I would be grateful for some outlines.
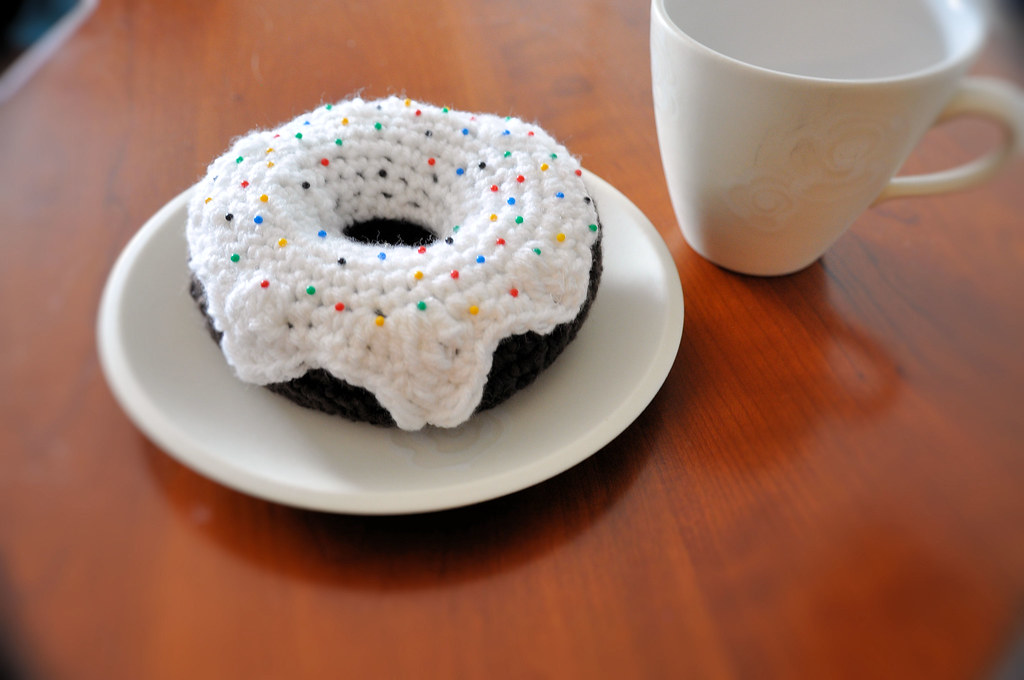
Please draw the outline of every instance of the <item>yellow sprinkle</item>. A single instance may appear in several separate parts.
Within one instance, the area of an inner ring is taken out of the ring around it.
[[[268,161],[267,166],[269,168],[273,167],[274,165],[275,164],[271,161]]]
[[[385,317],[378,315],[375,320],[375,324],[378,326],[383,326],[385,321]]]
[[[269,147],[268,149],[267,147],[266,153],[270,153],[274,151],[274,149],[273,147]]]
[[[285,247],[288,243],[288,242],[286,238],[283,238],[279,239],[278,244],[281,247]]]
[[[564,233],[558,233],[556,236],[556,240],[560,242],[563,242],[566,238]]]
[[[408,99],[405,99],[404,104],[407,108],[408,107],[411,105],[411,99],[407,98]]]
[[[424,275],[422,271],[416,271],[414,275],[414,278],[418,280],[422,279]]]
[[[265,202],[267,202],[269,199],[268,195],[264,194],[263,193],[260,197],[260,201]]]
[[[544,163],[540,166],[540,170],[543,171],[545,171],[549,169],[549,168],[548,164]]]
[[[347,117],[346,117],[341,120],[342,125],[348,125],[349,121]]]
[[[473,305],[469,307],[469,313],[472,315],[477,315],[479,311],[479,310],[478,306],[474,305]]]
[[[209,203],[212,199],[212,197],[208,197],[205,199],[205,203]]]
[[[493,221],[491,222],[497,221],[497,215],[495,214],[491,214],[490,217],[490,221]]]

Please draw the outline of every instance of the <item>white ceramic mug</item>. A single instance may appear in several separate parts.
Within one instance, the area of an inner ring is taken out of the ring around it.
[[[754,275],[780,275],[800,270],[815,261],[866,208],[888,198],[941,192],[973,185],[991,176],[1024,142],[1024,95],[1006,82],[964,76],[985,38],[985,12],[969,0],[653,0],[651,26],[652,85],[660,150],[673,206],[687,242],[701,255],[727,269]],[[892,178],[920,139],[935,122],[966,114],[986,116],[1007,130],[1001,147],[965,166],[929,175]]]

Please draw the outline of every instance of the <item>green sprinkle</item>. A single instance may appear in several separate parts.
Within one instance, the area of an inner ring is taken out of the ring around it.
[[[507,121],[511,120],[512,117],[510,116],[506,116],[505,119]]]
[[[380,130],[382,129],[382,125],[380,122],[376,122],[374,125],[374,126],[376,130]]]
[[[550,158],[555,159],[557,159],[557,154],[555,153],[551,153],[550,156]]]
[[[343,144],[343,140],[340,139],[340,138],[335,140],[335,144],[339,146],[340,146]]]
[[[448,113],[449,111],[448,107],[443,107],[442,109],[442,113]]]
[[[306,288],[307,295],[311,295],[315,294],[316,290],[314,286],[311,285]]]
[[[234,253],[230,256],[230,260],[233,262],[237,262],[240,260],[240,256],[238,253]]]
[[[426,303],[423,301],[419,301],[417,304],[417,308],[422,311],[426,309],[427,307]]]
[[[457,233],[459,231],[460,227],[460,225],[455,225],[453,228],[453,233]]]
[[[504,157],[508,157],[511,156],[511,151],[505,151],[504,153]]]
[[[518,224],[519,224],[523,223],[524,219],[522,216],[518,216],[515,218],[515,222]]]
[[[591,224],[590,223],[589,228],[592,232],[596,232],[598,229],[598,228],[596,224]]]
[[[243,160],[243,158],[244,157],[240,156],[236,158],[236,163],[241,163]]]
[[[328,110],[331,110],[333,107],[333,105],[331,104],[326,104],[325,108]]]
[[[301,132],[295,134],[295,138],[298,139],[302,139],[303,136]]]
[[[534,248],[532,251],[536,253],[534,254],[541,255],[541,249],[537,248]]]

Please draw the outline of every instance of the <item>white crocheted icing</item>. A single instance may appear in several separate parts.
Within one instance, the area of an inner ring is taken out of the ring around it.
[[[418,429],[427,424],[451,428],[470,417],[479,403],[497,345],[505,337],[530,331],[544,334],[577,316],[586,297],[598,219],[583,183],[578,160],[540,128],[517,119],[456,111],[393,97],[378,101],[350,100],[323,106],[273,130],[255,131],[235,141],[230,151],[214,161],[190,199],[187,229],[191,269],[206,290],[208,315],[222,336],[221,349],[241,380],[261,385],[289,381],[317,367],[373,393],[401,429]],[[399,220],[424,226],[437,239],[422,247],[361,242],[345,235],[346,228],[375,219]]]

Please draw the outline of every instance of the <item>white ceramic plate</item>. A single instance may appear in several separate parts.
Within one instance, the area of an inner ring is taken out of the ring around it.
[[[297,507],[357,514],[395,514],[440,510],[495,498],[546,480],[587,458],[624,430],[654,398],[674,362],[683,328],[683,296],[674,263],[655,228],[627,198],[603,180],[588,172],[584,178],[599,208],[603,229],[604,275],[588,319],[571,345],[533,384],[494,409],[478,414],[454,431],[430,428],[415,434],[356,423],[304,409],[267,390],[237,381],[209,334],[190,294],[184,231],[188,190],[166,205],[133,237],[115,264],[103,293],[98,320],[98,341],[102,368],[119,403],[142,431],[168,453],[197,472],[244,493]]]

